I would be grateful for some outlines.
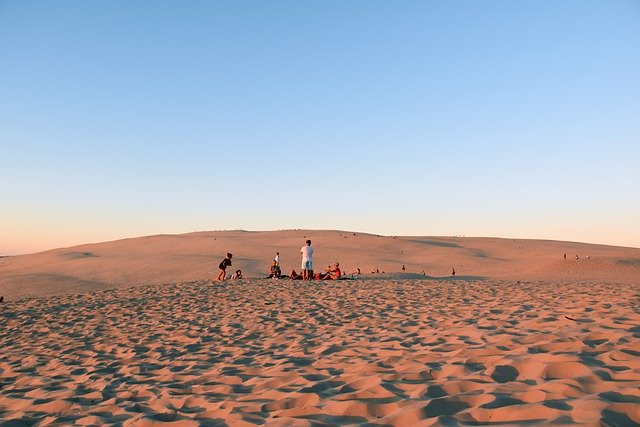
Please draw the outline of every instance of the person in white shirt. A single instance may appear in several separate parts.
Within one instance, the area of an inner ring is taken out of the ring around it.
[[[301,247],[302,261],[302,272],[303,280],[309,280],[313,270],[313,265],[312,261],[313,253],[313,249],[311,245],[311,241],[307,239],[306,246]]]
[[[275,261],[277,266],[279,266],[279,252],[276,252],[276,254],[274,258],[274,262]]]

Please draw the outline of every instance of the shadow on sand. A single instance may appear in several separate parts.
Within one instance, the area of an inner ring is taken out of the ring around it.
[[[380,273],[378,274],[368,274],[358,277],[358,279],[365,280],[425,280],[448,281],[454,282],[457,281],[479,281],[489,279],[485,276],[476,276],[472,275],[460,276],[433,276],[416,273]]]

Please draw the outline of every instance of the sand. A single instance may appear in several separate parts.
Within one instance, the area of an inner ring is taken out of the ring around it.
[[[0,294],[8,300],[124,287],[198,281],[215,278],[218,273],[217,266],[228,251],[234,254],[232,269],[240,268],[246,277],[265,277],[276,251],[280,252],[282,269],[288,274],[292,268],[300,270],[300,248],[308,237],[314,242],[316,270],[322,271],[327,265],[339,260],[344,271],[351,272],[358,268],[367,275],[376,270],[386,273],[381,276],[390,279],[415,278],[447,280],[455,267],[457,275],[468,279],[560,281],[598,280],[603,282],[637,284],[640,278],[640,249],[569,242],[518,239],[395,236],[387,236],[341,231],[296,230],[264,232],[234,231],[202,232],[177,235],[159,235],[57,249],[36,254],[0,258]]]
[[[297,230],[270,232],[209,232],[153,236],[77,246],[0,259],[0,350],[0,425],[283,425],[599,425],[622,426],[640,425],[640,249],[555,241],[484,238],[382,236],[340,231]],[[308,282],[263,279],[277,250],[284,270],[299,269],[299,249],[308,237],[314,241],[316,271],[337,260],[345,272],[362,269],[354,281]],[[242,268],[246,279],[212,284],[219,262],[227,251],[234,253],[233,268]]]
[[[640,421],[640,284],[617,284],[598,281],[552,281],[518,282],[506,280],[400,280],[388,279],[306,283],[284,280],[249,279],[212,285],[204,281],[166,285],[150,285],[6,302],[0,306],[0,421],[9,425],[216,425],[397,425],[637,425]]]

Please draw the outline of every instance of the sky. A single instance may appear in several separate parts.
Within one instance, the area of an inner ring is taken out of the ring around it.
[[[229,229],[268,230],[301,228],[346,230],[391,235],[455,235],[564,240],[640,247],[640,2],[636,1],[313,1],[40,1],[0,0],[0,255],[21,254],[70,245],[155,234]]]

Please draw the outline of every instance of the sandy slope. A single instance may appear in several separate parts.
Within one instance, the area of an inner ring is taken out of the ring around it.
[[[228,250],[234,254],[233,267],[242,269],[247,277],[263,277],[276,251],[280,251],[282,268],[288,272],[292,268],[299,269],[300,260],[299,249],[307,238],[312,238],[316,251],[315,264],[318,271],[334,261],[340,261],[343,269],[349,272],[359,267],[366,274],[378,269],[387,273],[382,277],[401,278],[401,266],[405,265],[407,277],[425,274],[427,278],[449,278],[453,266],[458,274],[467,277],[518,280],[602,280],[619,283],[637,283],[640,278],[640,249],[555,241],[501,239],[491,238],[389,237],[350,232],[301,230],[296,231],[253,232],[241,231],[192,233],[180,235],[159,235],[58,249],[31,255],[0,258],[0,294],[9,299],[104,289],[113,287],[203,280],[216,277],[218,264]],[[566,252],[568,260],[562,259]]]
[[[325,283],[259,280],[245,280],[223,284],[190,283],[114,289],[97,292],[9,302],[0,306],[0,421],[26,425],[68,424],[87,425],[258,425],[330,425],[349,424],[398,425],[496,425],[530,423],[537,425],[632,425],[640,423],[640,285],[570,282],[362,280]]]

